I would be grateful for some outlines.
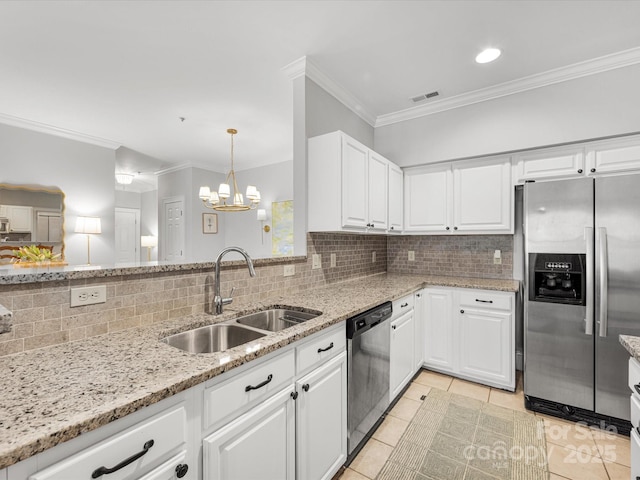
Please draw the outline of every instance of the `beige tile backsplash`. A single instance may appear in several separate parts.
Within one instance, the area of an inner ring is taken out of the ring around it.
[[[11,332],[0,334],[0,356],[86,338],[120,330],[128,329],[210,310],[213,297],[213,271],[209,269],[184,272],[168,272],[152,274],[0,286],[0,303],[13,312],[13,327]],[[221,273],[223,295],[227,295],[234,286],[234,308],[275,295],[303,291],[310,288],[383,272],[441,274],[489,278],[511,278],[512,236],[484,236],[472,241],[467,237],[421,237],[415,236],[387,237],[380,235],[333,233],[312,233],[308,235],[307,261],[295,261],[295,276],[283,277],[284,263],[256,267],[256,278],[250,278],[245,266],[226,267]],[[103,304],[70,308],[70,288],[92,284],[107,285],[107,302]],[[503,264],[497,267],[492,264],[493,252],[496,248],[502,249]],[[322,269],[312,269],[312,254],[321,254]],[[409,247],[416,252],[416,262],[403,261]],[[336,253],[336,267],[330,267],[330,253]],[[376,252],[376,262],[372,261],[372,252]]]

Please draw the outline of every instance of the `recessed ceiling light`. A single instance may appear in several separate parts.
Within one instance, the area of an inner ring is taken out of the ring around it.
[[[487,48],[477,55],[475,59],[476,62],[482,64],[491,62],[497,59],[501,54],[500,49],[494,48]]]

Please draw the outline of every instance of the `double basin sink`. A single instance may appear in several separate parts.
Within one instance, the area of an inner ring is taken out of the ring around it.
[[[272,332],[278,332],[316,317],[321,314],[284,309],[268,309],[216,324],[190,330],[165,337],[161,341],[189,353],[207,353],[220,352],[258,339]]]

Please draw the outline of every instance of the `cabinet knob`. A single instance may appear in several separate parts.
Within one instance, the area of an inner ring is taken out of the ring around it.
[[[446,229],[447,231],[450,230],[450,227],[447,226]]]
[[[307,383],[302,386],[302,389],[306,392],[308,392],[310,387],[311,386]]]
[[[454,230],[458,230],[458,227],[456,226],[454,226]]]
[[[390,230],[394,230],[394,227],[392,226],[391,225]]]
[[[187,473],[188,469],[188,465],[186,464],[179,464],[176,468],[175,470],[176,474],[177,477],[180,478],[184,477]]]
[[[577,173],[582,174],[583,172],[583,170],[582,169],[578,169],[577,172]]]
[[[397,328],[397,325],[393,325],[392,328],[394,330],[398,329]]]
[[[295,392],[291,392],[291,394],[290,395],[293,400],[296,400],[298,397],[298,393],[296,390]]]
[[[464,312],[463,308],[462,310],[461,308],[460,313],[463,314]]]
[[[591,168],[590,172],[593,173],[597,172],[596,171],[596,169],[595,168]]]
[[[375,226],[372,222],[370,226],[372,228],[374,228]]]

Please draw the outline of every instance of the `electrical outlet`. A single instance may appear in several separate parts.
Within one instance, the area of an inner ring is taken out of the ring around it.
[[[295,265],[285,265],[284,268],[284,277],[296,275],[295,274]]]
[[[493,263],[498,265],[501,264],[502,264],[501,252],[502,251],[497,249],[494,251],[493,262]]]
[[[376,261],[376,252],[374,252],[376,251],[372,252],[372,263],[375,263]]]
[[[312,269],[317,269],[321,268],[321,254],[313,254],[312,259]]]
[[[408,261],[415,261],[415,251],[408,251]]]
[[[336,267],[336,255],[335,253],[331,253],[330,256],[330,266],[332,267]]]
[[[71,288],[70,306],[73,307],[104,303],[106,302],[106,285],[101,286],[79,287]]]

